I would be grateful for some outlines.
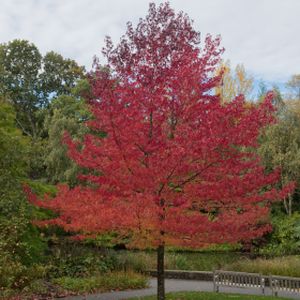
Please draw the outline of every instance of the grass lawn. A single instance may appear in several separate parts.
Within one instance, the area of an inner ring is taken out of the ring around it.
[[[227,300],[231,299],[234,300],[266,300],[270,299],[283,300],[287,300],[288,298],[275,297],[267,296],[242,295],[236,294],[213,293],[211,292],[178,292],[176,293],[170,293],[166,295],[166,299],[169,300]],[[130,300],[157,300],[156,296],[146,296],[148,297],[143,297],[133,298]]]

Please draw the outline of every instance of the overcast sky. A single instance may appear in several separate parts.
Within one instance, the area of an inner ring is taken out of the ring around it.
[[[292,74],[300,73],[300,0],[170,0],[171,5],[176,11],[183,10],[193,19],[195,28],[201,32],[203,37],[206,33],[221,34],[222,38],[222,43],[225,48],[224,58],[231,60],[232,64],[243,63],[247,71],[254,75],[256,79],[263,79],[268,82],[284,83]],[[72,58],[90,69],[94,55],[101,56],[101,50],[105,36],[110,34],[115,42],[124,33],[127,20],[137,22],[138,18],[146,16],[149,0],[0,0],[0,44],[16,38],[29,40],[34,43],[43,54],[48,51],[53,50],[60,53],[64,56]],[[163,1],[153,1],[159,3]]]

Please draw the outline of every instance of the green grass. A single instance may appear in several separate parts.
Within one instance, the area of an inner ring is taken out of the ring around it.
[[[169,300],[266,300],[270,299],[283,300],[287,300],[287,298],[265,296],[243,295],[235,294],[213,293],[211,292],[180,292],[176,293],[171,293],[166,295],[166,299]],[[133,298],[130,300],[156,300],[156,296],[149,296],[145,297],[141,297]]]
[[[131,272],[114,272],[96,276],[83,278],[79,278],[65,277],[57,278],[52,280],[53,283],[59,285],[63,289],[70,292],[81,293],[86,293],[101,292],[115,290],[119,290],[134,289],[143,288],[147,287],[147,279],[145,276]]]
[[[235,271],[247,272],[260,273],[266,275],[272,274],[273,275],[289,276],[296,277],[300,277],[300,256],[294,256],[280,257],[270,258],[272,259],[259,258],[252,260],[245,258],[234,262],[225,266],[224,265],[224,269]]]

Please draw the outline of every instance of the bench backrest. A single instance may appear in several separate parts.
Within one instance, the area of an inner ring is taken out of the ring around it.
[[[293,277],[277,276],[272,275],[269,277],[270,283],[270,284],[273,294],[277,295],[279,291],[289,292],[296,293],[300,293],[300,278]]]
[[[268,281],[273,295],[277,296],[279,291],[285,292],[300,293],[300,278],[295,277],[277,276],[272,275],[263,277],[263,275],[256,273],[236,272],[230,271],[216,270],[213,274],[214,291],[218,292],[220,286],[228,287],[251,288],[258,288],[262,289],[263,294],[265,290],[265,277]]]
[[[256,287],[261,288],[264,283],[264,279],[261,274],[255,273],[236,272],[228,271],[222,271],[218,270],[214,272],[214,282],[215,280],[218,285],[230,286],[243,287]]]
[[[247,288],[258,288],[262,289],[263,294],[264,292],[265,284],[265,280],[263,276],[262,275],[257,273],[235,272],[230,271],[216,270],[213,275],[214,291],[218,291],[220,286]]]

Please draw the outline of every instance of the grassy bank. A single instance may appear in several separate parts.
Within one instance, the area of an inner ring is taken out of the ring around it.
[[[40,279],[32,281],[31,283],[21,290],[13,289],[0,290],[0,299],[6,300],[45,299],[49,299],[60,298],[69,295],[75,295],[116,290],[122,290],[146,288],[148,284],[147,278],[139,273],[129,272],[110,272],[106,274],[82,277],[67,277],[54,278],[51,280]]]
[[[114,290],[138,289],[147,287],[147,278],[143,275],[131,272],[115,272],[111,273],[108,273],[101,276],[95,276],[84,278],[80,278],[64,277],[53,280],[53,283],[57,284],[64,290],[77,293],[83,293],[102,292]]]
[[[166,299],[169,300],[231,300],[229,299],[236,300],[266,300],[270,299],[283,300],[287,300],[288,298],[275,297],[265,296],[246,295],[230,294],[214,293],[210,292],[179,292],[177,293],[171,293],[166,295]],[[156,296],[149,296],[145,297],[140,297],[129,299],[132,300],[156,300]]]
[[[240,260],[224,266],[224,269],[229,270],[237,271],[246,272],[260,273],[266,275],[272,274],[273,275],[280,275],[285,276],[300,277],[300,256],[293,255],[295,256],[278,257],[266,259],[267,258],[259,258],[252,260],[245,258]]]
[[[209,252],[166,252],[165,257],[165,268],[175,270],[195,270],[210,271],[216,269],[222,268],[226,265],[234,264],[245,257],[239,253],[233,252],[215,252],[217,253]],[[156,268],[156,251],[118,251],[114,254],[118,265],[117,268],[124,270],[133,270],[139,272]]]
[[[212,271],[216,269],[221,269],[233,271],[260,273],[267,275],[271,274],[276,275],[300,277],[300,256],[296,255],[292,256],[269,258],[261,258],[251,259],[243,254],[232,252],[226,252],[222,253],[218,252],[214,253],[208,252],[167,252],[165,259],[165,268],[175,270]],[[133,270],[139,272],[150,269],[156,269],[156,252],[128,251],[119,251],[114,254],[117,264],[117,268],[121,270]]]

